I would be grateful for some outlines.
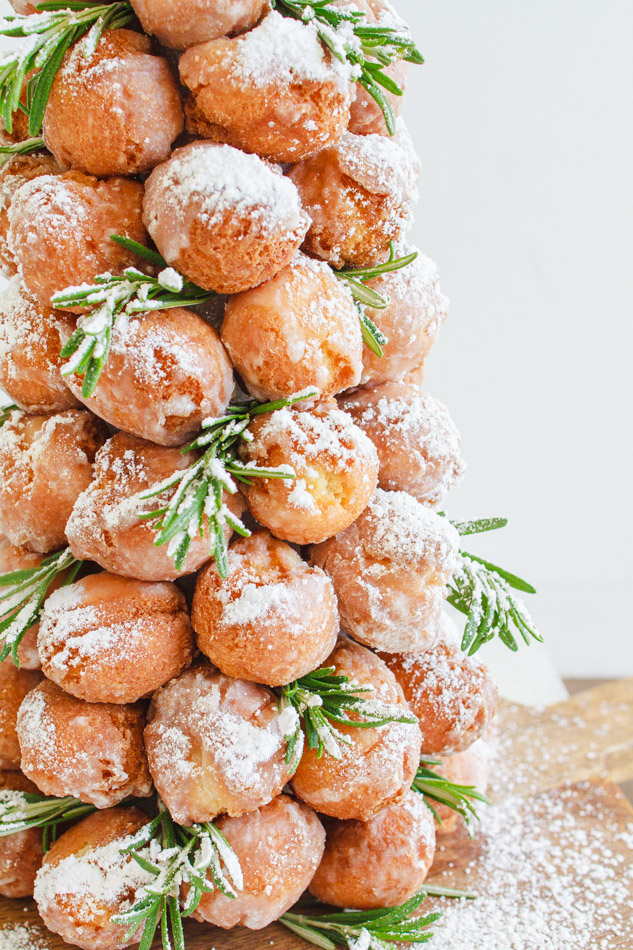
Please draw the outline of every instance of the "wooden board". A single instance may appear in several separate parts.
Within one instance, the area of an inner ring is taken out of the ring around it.
[[[633,950],[633,809],[613,783],[633,779],[633,680],[624,680],[581,694],[556,706],[540,710],[505,705],[501,714],[499,756],[492,793],[496,807],[520,807],[524,822],[527,814],[540,836],[540,843],[555,854],[560,844],[560,826],[550,818],[555,809],[574,817],[579,839],[597,828],[609,831],[611,862],[617,862],[618,881],[626,888],[616,931],[600,916],[586,935],[586,950],[603,947],[609,950]],[[495,843],[481,834],[471,841],[463,829],[441,839],[430,881],[486,893],[489,886],[482,858],[486,851],[493,852]],[[186,927],[188,950],[260,950],[271,946],[278,950],[299,950],[307,945],[277,924],[257,934],[240,929],[228,932],[187,921]],[[49,950],[60,950],[68,945],[43,928],[32,901],[0,900],[0,929],[26,923],[36,931],[36,943]],[[441,925],[437,925],[433,948],[452,950],[451,942],[442,940]],[[484,929],[472,950],[494,946],[492,932],[487,936]],[[515,944],[505,950],[524,950]],[[582,889],[586,882],[579,880],[575,884]]]

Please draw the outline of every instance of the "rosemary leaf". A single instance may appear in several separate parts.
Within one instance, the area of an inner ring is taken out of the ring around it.
[[[90,814],[96,810],[93,805],[83,803],[71,797],[53,798],[44,795],[7,790],[0,790],[0,838],[14,835],[30,829],[38,828],[42,829],[45,852],[55,839],[59,825],[77,820]]]
[[[473,801],[489,804],[489,800],[473,786],[465,786],[454,783],[440,775],[433,767],[443,764],[440,760],[422,756],[418,770],[412,786],[413,790],[422,796],[440,825],[442,822],[435,807],[436,804],[444,805],[461,815],[465,819],[471,838],[474,834],[473,823],[479,820]]]
[[[45,148],[44,140],[40,137],[32,137],[25,140],[13,144],[0,146],[0,166],[17,155],[27,155],[41,150]]]

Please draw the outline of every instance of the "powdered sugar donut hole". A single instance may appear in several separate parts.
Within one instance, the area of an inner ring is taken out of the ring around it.
[[[336,724],[337,729],[351,740],[351,745],[340,744],[340,759],[327,754],[319,758],[317,750],[306,747],[291,784],[296,796],[319,812],[335,818],[367,821],[388,805],[399,800],[402,794],[410,788],[418,768],[421,744],[421,735],[417,724],[393,722],[381,727],[365,729]],[[402,706],[403,714],[411,714],[395,679],[384,663],[372,652],[351,641],[341,639],[325,665],[360,685],[373,687],[372,697],[379,701]]]
[[[162,45],[175,49],[184,49],[206,41],[249,30],[256,24],[267,4],[266,0],[132,0],[132,5],[146,33],[155,35]]]
[[[9,243],[26,286],[40,303],[50,307],[52,295],[69,287],[93,282],[96,276],[105,273],[120,274],[127,267],[138,264],[136,256],[110,239],[111,234],[117,234],[143,244],[147,243],[147,235],[142,222],[142,206],[143,186],[138,182],[121,178],[114,178],[103,181],[80,172],[68,172],[60,176],[44,175],[22,185],[14,195],[9,211]],[[65,308],[80,313],[81,307]]]
[[[240,863],[243,876],[243,887],[235,899],[227,898],[216,889],[204,895],[193,918],[227,929],[242,925],[252,930],[260,930],[279,918],[297,902],[310,883],[322,857],[325,843],[325,832],[317,816],[313,810],[285,795],[281,796],[257,811],[235,818],[220,818],[216,826],[225,836]]]
[[[334,648],[339,630],[339,618],[333,586],[324,572],[307,564],[293,548],[264,531],[258,531],[249,538],[238,539],[230,546],[228,578],[222,579],[214,562],[209,564],[198,576],[193,603],[192,618],[199,649],[225,674],[274,687],[287,684],[320,667]]]
[[[21,898],[33,895],[35,877],[43,860],[42,832],[37,828],[32,828],[0,838],[0,896],[7,898]],[[17,771],[0,772],[0,803],[8,805],[20,802],[21,796],[15,796],[16,792],[37,793],[37,787]]]
[[[300,161],[337,142],[349,124],[351,102],[355,93],[351,80],[353,70],[348,62],[341,62],[321,43],[315,24],[285,17],[273,9],[253,30],[235,38],[221,38],[193,47],[183,54],[180,61],[180,79],[193,93],[193,110],[189,113],[188,131],[261,155],[272,161],[285,163]]]
[[[145,738],[150,768],[157,790],[174,819],[181,824],[208,821],[223,813],[235,817],[257,809],[270,802],[281,792],[289,777],[289,770],[285,760],[287,747],[280,734],[277,697],[263,686],[227,677],[209,666],[197,666],[187,671],[156,693],[151,704]]]
[[[144,202],[144,221],[162,256],[189,279],[205,289],[230,294],[246,290],[272,277],[292,260],[306,233],[309,222],[294,185],[273,167],[254,155],[248,155],[232,147],[211,142],[195,142],[175,151],[169,160],[155,169],[147,181]]]
[[[413,206],[417,199],[418,161],[408,142],[398,137],[390,138],[375,134],[360,136],[346,133],[337,144],[293,167],[287,174],[298,189],[303,205],[312,221],[303,247],[307,252],[327,261],[336,267],[350,266],[363,267],[376,264],[388,255],[390,241],[395,241],[410,226]]]
[[[257,417],[249,428],[254,440],[243,445],[240,450],[242,461],[266,468],[283,467],[293,477],[286,479],[253,478],[251,485],[243,485],[242,490],[252,514],[276,536],[300,545],[318,542],[333,536],[353,522],[367,505],[377,482],[378,462],[376,450],[370,441],[347,415],[325,401],[308,411],[286,408]]]
[[[430,352],[448,312],[448,299],[442,294],[437,267],[429,258],[419,254],[414,262],[403,268],[367,281],[367,285],[389,301],[387,309],[366,308],[367,315],[388,339],[381,358],[366,348],[364,353],[362,383],[373,385],[404,379],[414,383],[422,381],[424,363]],[[396,248],[396,256],[402,257],[416,250],[402,241]]]
[[[196,314],[186,309],[176,308],[165,311],[140,313],[120,322],[113,332],[110,352],[93,395],[87,398],[82,395],[82,378],[76,375],[68,377],[68,385],[77,398],[96,414],[114,426],[160,445],[173,446],[182,445],[196,436],[204,419],[222,415],[233,393],[234,383],[231,364],[215,330]]]
[[[59,411],[79,406],[79,402],[71,392],[61,376],[62,361],[60,356],[63,341],[71,335],[75,327],[75,321],[70,315],[41,305],[28,291],[20,278],[15,276],[0,296],[0,384],[19,408],[36,413]]]
[[[9,211],[14,194],[25,183],[38,177],[61,174],[62,170],[52,156],[45,153],[37,153],[29,155],[15,155],[4,163],[0,168],[0,271],[6,277],[11,277],[17,273],[17,264],[13,253],[9,245],[8,235],[9,229]]]
[[[46,795],[57,797],[72,796],[102,809],[119,803],[130,796],[149,797],[153,790],[143,743],[144,709],[141,704],[125,705],[86,703],[64,692],[53,682],[45,679],[25,697],[19,710],[17,728],[20,746],[22,771]]]
[[[17,732],[17,718],[20,705],[29,692],[37,686],[42,679],[42,674],[36,670],[18,669],[10,657],[0,663],[0,770],[15,770],[20,768],[21,756]]]
[[[405,491],[423,504],[436,506],[441,503],[449,492],[462,478],[465,468],[461,455],[461,437],[445,406],[431,395],[406,383],[387,383],[342,397],[339,404],[368,436],[376,447],[380,460],[379,487],[386,490]]]
[[[93,480],[77,499],[66,526],[67,540],[75,557],[93,561],[112,573],[145,581],[169,581],[196,571],[212,557],[208,535],[194,537],[182,568],[176,568],[166,546],[155,546],[156,533],[149,522],[140,518],[143,513],[149,513],[159,508],[164,495],[143,500],[141,496],[178,471],[187,468],[195,459],[192,453],[183,453],[178,449],[158,446],[120,431],[96,454]],[[239,518],[245,507],[241,494],[224,493],[223,502],[232,513]],[[232,536],[232,530],[226,525],[225,530],[227,540]]]
[[[328,265],[300,254],[271,280],[255,288],[229,298],[220,335],[233,363],[251,395],[262,401],[280,399],[313,387],[324,396],[333,395],[358,384],[362,372],[363,345],[358,310],[348,291],[339,282]]]
[[[339,609],[343,628],[361,643],[387,653],[420,652],[430,648],[438,639],[437,621],[447,592],[446,587],[457,564],[459,538],[457,532],[447,519],[439,516],[404,492],[387,492],[379,488],[357,521],[334,538],[312,548],[310,562],[324,569],[332,579],[339,603]]]
[[[92,467],[97,451],[106,440],[107,432],[103,423],[86,411],[73,409],[54,415],[28,415],[16,410],[0,430],[0,529],[14,545],[45,554],[63,547],[65,543],[65,526],[76,500],[92,480]]]
[[[47,147],[61,165],[78,169],[97,176],[130,175],[145,173],[169,157],[172,144],[184,129],[184,116],[179,88],[166,60],[153,54],[151,39],[137,32],[126,29],[107,30],[90,56],[85,55],[86,40],[80,39],[68,51],[53,81],[43,120],[43,136]]]
[[[127,938],[127,927],[113,922],[112,918],[129,910],[139,898],[141,888],[155,879],[129,855],[121,852],[133,842],[133,836],[150,821],[144,812],[134,807],[119,807],[92,814],[62,834],[47,853],[36,879],[34,894],[38,910],[46,926],[66,941],[87,950],[120,950],[140,942],[140,931]]]
[[[190,664],[193,652],[193,637],[185,597],[175,585],[168,583],[148,583],[121,577],[104,572],[92,575],[54,592],[45,603],[40,625],[38,645],[44,674],[70,694],[92,703],[132,703],[152,693]]]
[[[401,800],[384,808],[367,822],[353,821],[332,821],[327,823],[327,838],[324,856],[310,886],[310,892],[321,902],[343,908],[369,910],[399,906],[413,897],[422,887],[434,858],[436,841],[433,815],[421,796],[411,790],[403,795]]]

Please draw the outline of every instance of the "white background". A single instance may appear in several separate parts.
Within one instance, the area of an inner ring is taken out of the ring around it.
[[[633,625],[631,621],[633,522],[632,504],[633,214],[633,53],[633,4],[628,0],[394,0],[414,31],[427,63],[411,70],[405,113],[423,162],[422,195],[415,235],[420,247],[437,261],[453,308],[429,364],[427,387],[447,404],[462,432],[469,469],[465,482],[453,495],[447,509],[458,516],[504,514],[512,519],[504,535],[491,536],[481,551],[531,580],[540,590],[531,607],[560,671],[567,676],[621,676],[633,674]]]
[[[480,541],[477,549],[533,581],[540,588],[532,609],[561,673],[570,676],[620,676],[633,674],[633,631],[630,616],[632,523],[631,366],[633,355],[633,144],[631,99],[633,90],[633,3],[621,0],[395,0],[412,27],[428,64],[412,68],[405,112],[423,162],[422,196],[414,238],[438,262],[453,309],[429,365],[427,387],[446,402],[462,431],[469,473],[447,508],[458,517],[504,514],[512,519],[506,533]],[[527,673],[526,660],[517,659],[512,669]],[[529,665],[539,662],[531,649]]]

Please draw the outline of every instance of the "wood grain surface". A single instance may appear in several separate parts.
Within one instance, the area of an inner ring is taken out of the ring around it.
[[[598,921],[594,933],[587,933],[587,950],[604,946],[611,950],[633,950],[633,874],[630,869],[632,854],[629,839],[633,810],[613,782],[633,779],[633,680],[624,680],[582,693],[556,706],[541,710],[506,705],[501,711],[500,748],[492,795],[494,802],[502,804],[510,794],[524,801],[523,809],[533,810],[535,825],[555,849],[557,845],[556,824],[548,821],[553,803],[564,801],[566,809],[575,815],[580,828],[588,832],[599,823],[613,831],[611,849],[621,863],[622,874],[630,884],[630,892],[622,910],[632,918],[628,936],[610,936],[603,921]],[[472,889],[485,888],[486,880],[477,874],[478,856],[495,844],[479,834],[472,842],[463,829],[442,839],[429,880],[440,885]],[[186,922],[187,950],[265,950],[268,946],[281,950],[301,950],[306,944],[277,924],[257,934],[239,929],[227,932],[194,922]],[[24,923],[33,928],[34,942],[43,949],[60,950],[68,945],[44,929],[31,900],[0,900],[0,931]],[[440,930],[433,946],[451,950],[450,943],[442,944]],[[487,946],[483,933],[481,946]]]

